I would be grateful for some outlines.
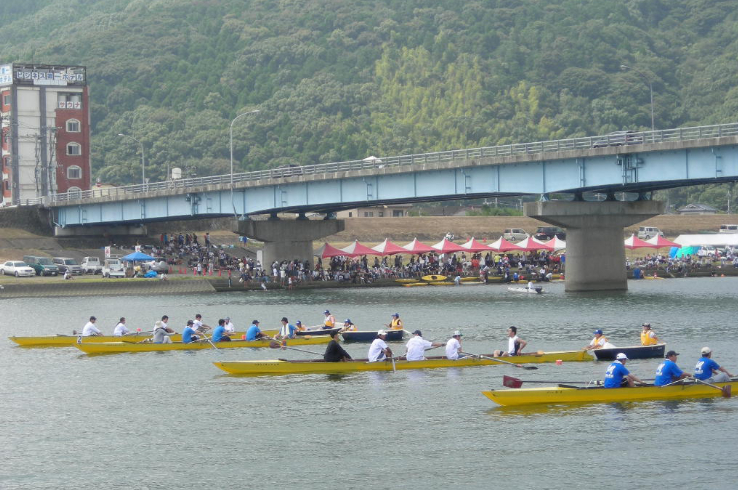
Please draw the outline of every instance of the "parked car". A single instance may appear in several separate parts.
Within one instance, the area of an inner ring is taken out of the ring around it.
[[[639,239],[646,240],[656,236],[664,236],[663,232],[661,232],[658,228],[654,227],[639,227],[639,230],[637,236]]]
[[[36,275],[51,275],[55,276],[59,274],[59,270],[57,266],[53,263],[51,259],[47,257],[29,256],[24,256],[23,261],[28,265],[34,269]]]
[[[13,275],[17,277],[29,277],[35,275],[35,270],[22,261],[8,261],[1,265],[0,266],[0,272],[4,275]]]
[[[511,241],[520,241],[530,236],[524,229],[516,228],[511,228],[509,229],[505,229],[502,236],[504,240]]]
[[[66,257],[54,257],[52,260],[54,264],[58,267],[60,274],[66,273],[68,269],[70,274],[78,275],[82,275],[82,269],[75,259]]]
[[[102,268],[102,275],[106,278],[125,277],[125,271],[122,262],[117,258],[109,258],[104,261]]]
[[[625,131],[617,131],[609,134],[595,141],[592,145],[593,148],[597,148],[615,146],[619,146],[635,144],[640,144],[644,142],[643,133],[632,130]]]
[[[167,273],[169,269],[169,266],[165,260],[154,260],[152,261],[145,262],[145,264],[148,268],[148,269],[156,271],[158,273]]]
[[[738,224],[721,224],[719,228],[719,233],[729,233],[733,234],[738,233]]]
[[[84,257],[81,266],[83,273],[87,274],[89,273],[96,274],[102,272],[102,265],[98,257]]]
[[[534,236],[535,239],[541,241],[547,241],[557,236],[560,240],[565,240],[566,234],[564,230],[558,227],[547,226],[549,227],[538,227]]]

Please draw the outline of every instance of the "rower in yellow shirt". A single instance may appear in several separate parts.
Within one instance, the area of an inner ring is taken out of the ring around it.
[[[393,330],[402,330],[404,327],[402,320],[399,318],[399,314],[398,313],[394,313],[393,315],[392,313],[392,319],[390,324],[386,324],[387,327]]]
[[[659,340],[655,333],[651,329],[650,323],[643,323],[642,325],[643,329],[641,333],[641,342],[643,346],[654,345],[658,344]]]
[[[336,325],[336,321],[335,317],[331,314],[329,310],[325,310],[324,313],[325,316],[323,329],[331,329],[335,327]]]

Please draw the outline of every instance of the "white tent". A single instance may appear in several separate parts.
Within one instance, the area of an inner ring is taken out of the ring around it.
[[[738,234],[722,233],[718,233],[714,234],[688,234],[680,235],[673,241],[683,246],[713,246],[720,247],[731,246],[735,247],[738,246]]]

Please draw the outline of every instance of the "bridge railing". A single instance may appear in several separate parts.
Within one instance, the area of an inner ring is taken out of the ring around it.
[[[233,174],[181,179],[159,182],[54,194],[50,195],[44,202],[61,202],[105,196],[121,197],[142,194],[154,191],[162,191],[182,189],[186,190],[211,185],[222,185],[229,184],[232,178],[234,183],[295,176],[345,172],[367,169],[379,169],[387,167],[408,166],[419,166],[435,163],[446,163],[486,157],[503,157],[627,145],[650,143],[673,142],[738,135],[738,123],[639,132],[631,131],[622,131],[606,135],[514,144],[377,158],[300,166],[291,166]]]

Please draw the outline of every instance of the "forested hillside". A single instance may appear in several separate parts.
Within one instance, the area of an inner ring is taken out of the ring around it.
[[[266,168],[287,164],[310,164],[368,157],[598,134],[624,129],[651,129],[649,81],[653,83],[656,128],[738,121],[738,3],[726,0],[493,0],[485,1],[389,0],[0,0],[0,62],[29,62],[85,65],[92,96],[94,174],[102,181],[117,184],[135,182],[141,170],[136,147],[116,134],[133,134],[146,145],[147,175],[156,180],[164,179],[168,163],[182,167],[186,176],[229,172],[229,123],[240,112],[259,109],[261,113],[239,119],[234,126],[234,147],[238,170]],[[727,187],[690,189],[691,199],[725,208]],[[669,193],[677,201],[679,190]]]

